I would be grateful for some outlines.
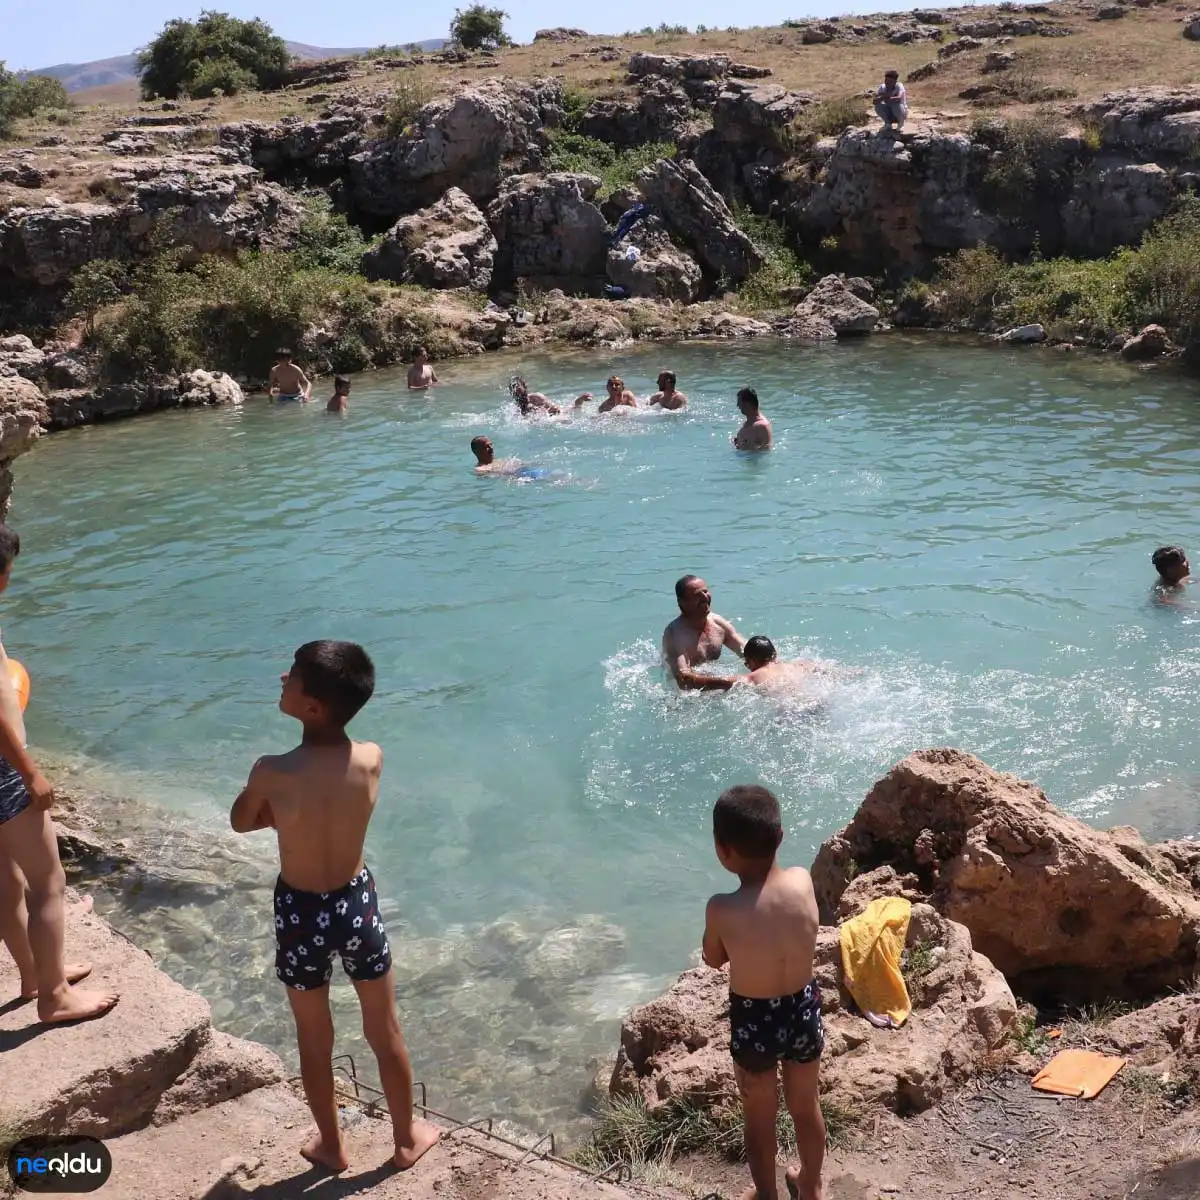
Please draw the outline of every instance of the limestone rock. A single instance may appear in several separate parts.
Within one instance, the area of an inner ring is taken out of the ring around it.
[[[0,374],[0,516],[7,512],[13,485],[11,466],[13,460],[30,449],[49,419],[48,409],[44,398],[36,385],[24,377],[14,374]]]
[[[1046,329],[1040,324],[1034,323],[1012,328],[999,335],[999,340],[1005,342],[1027,344],[1040,343],[1046,339]]]
[[[1107,253],[1120,246],[1137,243],[1147,229],[1170,210],[1177,196],[1177,185],[1171,173],[1156,163],[1123,163],[1112,165],[1101,162],[1094,165],[1077,177],[1070,197],[1063,210],[1063,234],[1068,252],[1083,255]]]
[[[1006,71],[1012,68],[1016,60],[1016,53],[1005,51],[993,51],[986,55],[982,70],[984,74]]]
[[[821,1088],[833,1099],[854,1105],[880,1103],[902,1114],[925,1110],[981,1069],[987,1055],[1004,1043],[1016,1015],[1016,1002],[999,972],[981,955],[973,951],[969,932],[924,905],[914,906],[908,945],[922,944],[936,962],[932,970],[912,984],[913,1014],[901,1031],[878,1031],[851,1010],[850,998],[842,991],[839,930],[827,927],[819,930],[814,966],[821,993],[827,1045],[822,1059]],[[737,1095],[729,1044],[728,978],[725,972],[703,967],[687,971],[665,995],[634,1009],[622,1026],[620,1047],[609,1090],[615,1096],[639,1095],[651,1110],[677,1098],[708,1108],[726,1105]]]
[[[755,148],[785,149],[787,134],[793,122],[814,100],[814,93],[790,91],[777,85],[744,83],[738,80],[731,80],[724,85],[717,98],[713,111],[713,130],[722,143]]]
[[[251,1091],[281,1082],[287,1077],[284,1065],[277,1055],[262,1045],[213,1030],[208,1040],[188,1067],[162,1095],[153,1111],[152,1124],[163,1125],[187,1114],[212,1107]]]
[[[1110,5],[1099,8],[1096,12],[1095,17],[1096,21],[1121,19],[1127,15],[1127,9],[1121,5]]]
[[[85,388],[92,380],[92,369],[87,359],[78,352],[65,352],[45,357],[45,385],[52,389],[75,388]]]
[[[855,294],[840,275],[827,275],[821,279],[805,299],[796,306],[793,317],[802,321],[807,320],[821,322],[830,327],[838,338],[869,333],[878,325],[880,317],[879,310]]]
[[[653,75],[672,79],[702,81],[723,79],[730,71],[731,61],[726,55],[677,56],[638,52],[631,56],[628,68],[630,76],[635,79]]]
[[[592,101],[580,119],[579,130],[582,134],[624,149],[648,142],[676,142],[682,137],[694,115],[690,98],[678,83],[655,75],[641,79],[636,99],[632,100],[604,96]]]
[[[915,903],[925,899],[917,876],[911,872],[900,874],[890,865],[886,864],[866,873],[855,875],[841,896],[837,910],[838,924],[864,911],[872,901],[881,897],[898,896]]]
[[[590,35],[586,31],[578,28],[557,27],[535,31],[534,42],[541,41],[561,42],[586,38]]]
[[[719,311],[702,315],[694,331],[701,336],[728,338],[746,338],[768,336],[772,333],[772,327],[766,323],[740,314]]]
[[[18,334],[0,338],[0,373],[13,373],[35,382],[43,378],[45,374],[46,355],[25,335]]]
[[[995,771],[973,756],[948,748],[912,753],[871,789],[849,826],[823,844],[812,868],[820,909],[827,918],[836,912],[854,863],[860,873],[888,863],[899,872],[912,872],[939,912],[970,929],[975,946],[1003,971],[1019,994],[1079,1003],[1101,996],[1148,996],[1193,977],[1196,967],[1200,904],[1185,879],[1164,875],[1161,880],[1131,861],[1115,839],[1057,811],[1034,785]]]
[[[593,201],[601,182],[594,176],[572,173],[552,173],[548,175],[524,175],[511,178],[488,211],[488,219],[498,244],[494,274],[506,286],[516,279],[531,278],[580,281],[605,274],[607,222]]]
[[[451,187],[434,206],[398,220],[381,244],[363,255],[362,269],[367,278],[409,282],[432,288],[468,287],[485,292],[490,284],[497,243],[484,215],[461,189]]]
[[[1182,34],[1185,39],[1200,41],[1200,13],[1193,13],[1185,18]]]
[[[620,244],[609,249],[607,259],[607,274],[611,282],[626,289],[630,296],[652,298],[690,303],[699,297],[703,284],[702,272],[698,264],[672,243],[660,218],[652,216],[640,221]]]
[[[1161,325],[1152,324],[1145,326],[1136,336],[1125,341],[1120,352],[1122,357],[1128,361],[1143,361],[1159,357],[1169,352],[1171,345],[1167,332]]]
[[[801,36],[802,43],[806,45],[821,44],[825,44],[833,41],[833,36],[830,32],[823,28],[818,26],[809,26],[804,29]]]
[[[735,283],[744,280],[762,264],[762,255],[748,236],[737,227],[728,206],[691,160],[677,162],[661,159],[639,172],[637,183],[647,201],[661,216],[668,228],[680,236],[695,253],[702,267]]]
[[[1105,148],[1131,150],[1150,156],[1164,155],[1189,160],[1200,154],[1200,88],[1171,89],[1163,88],[1136,88],[1106,94],[1085,109],[1086,115],[1100,126],[1102,143]]]
[[[963,53],[981,48],[985,43],[980,38],[965,36],[956,39],[939,47],[937,53],[940,60],[956,56]]]
[[[179,396],[178,403],[180,407],[218,406],[227,405],[240,406],[245,400],[239,384],[228,374],[197,369],[181,377],[179,384]]]
[[[795,340],[815,342],[831,342],[837,340],[837,333],[833,326],[821,317],[810,314],[794,316],[777,328],[780,336]]]
[[[558,124],[563,117],[561,82],[541,79],[527,84],[503,78],[489,79],[424,106],[410,132],[373,142],[349,158],[349,191],[354,205],[365,213],[393,219],[437,201],[450,187],[459,187],[478,205],[495,198],[503,181],[514,172],[537,167],[545,141],[544,128]]]
[[[942,64],[935,59],[925,64],[910,71],[906,77],[906,82],[919,82],[931,78],[939,72]]]

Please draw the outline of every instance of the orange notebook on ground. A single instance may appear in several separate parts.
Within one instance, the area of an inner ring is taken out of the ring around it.
[[[1087,1050],[1070,1049],[1059,1052],[1033,1079],[1032,1085],[1036,1090],[1088,1099],[1095,1098],[1125,1065],[1126,1060]]]

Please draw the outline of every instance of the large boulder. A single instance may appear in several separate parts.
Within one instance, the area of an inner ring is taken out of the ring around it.
[[[646,200],[660,215],[669,229],[677,234],[694,252],[702,267],[717,277],[722,276],[732,283],[741,282],[762,265],[762,255],[751,239],[735,223],[728,206],[692,161],[659,160],[639,173],[637,183]]]
[[[16,334],[0,338],[0,374],[18,374],[29,380],[36,382],[42,379],[46,372],[46,356],[27,335]]]
[[[1065,246],[1068,252],[1081,255],[1104,254],[1117,247],[1138,242],[1145,231],[1169,211],[1178,193],[1172,174],[1156,163],[1098,163],[1077,178],[1071,196],[1063,210]]]
[[[580,118],[579,133],[618,147],[629,148],[651,142],[674,143],[683,137],[695,115],[689,96],[678,83],[658,76],[649,76],[642,79],[635,99],[604,97],[593,100]]]
[[[823,844],[813,865],[813,879],[823,917],[831,917],[852,877],[882,866],[917,875],[922,891],[945,916],[968,927],[976,946],[1002,970],[1019,993],[1034,999],[1081,1003],[1101,996],[1146,997],[1196,976],[1200,905],[1187,880],[1164,865],[1148,871],[1114,834],[1099,832],[1056,810],[1034,784],[997,772],[973,756],[953,749],[930,749],[909,755],[871,789],[849,826]]]
[[[855,294],[841,276],[827,275],[821,279],[808,295],[796,307],[792,315],[796,321],[827,325],[838,338],[867,334],[874,330],[880,319],[879,310]]]
[[[634,80],[649,76],[657,76],[673,79],[695,81],[710,81],[723,79],[729,72],[732,63],[728,56],[718,54],[710,55],[678,56],[636,51],[631,57],[628,68],[630,75]]]
[[[369,278],[415,283],[428,288],[472,288],[485,292],[490,284],[497,243],[484,215],[464,191],[452,187],[434,206],[398,220],[381,243],[363,256],[362,271]]]
[[[1147,155],[1160,155],[1189,160],[1200,154],[1200,87],[1179,89],[1155,88],[1137,88],[1106,94],[1084,110],[1090,120],[1099,125],[1102,143],[1106,149],[1131,150]]]
[[[11,496],[13,481],[11,466],[13,460],[30,449],[49,419],[49,413],[45,399],[36,385],[20,375],[0,373],[0,516],[7,512]]]
[[[350,157],[363,149],[371,122],[382,115],[381,111],[354,106],[339,105],[332,109],[329,116],[310,121],[297,117],[287,117],[274,124],[250,121],[228,124],[218,128],[218,144],[242,161],[272,175],[295,173],[320,178],[345,171]]]
[[[241,386],[229,375],[223,372],[211,372],[201,369],[196,369],[182,376],[179,381],[178,400],[179,407],[223,406],[228,405],[239,406],[245,401]]]
[[[367,214],[393,219],[435,202],[451,187],[459,187],[479,205],[492,201],[503,181],[515,172],[533,170],[539,165],[545,141],[544,128],[558,124],[563,117],[561,83],[542,79],[526,85],[507,79],[490,79],[424,106],[410,131],[373,142],[349,159],[349,194],[354,207]]]
[[[908,937],[909,948],[922,947],[923,974],[909,977],[913,1011],[902,1030],[876,1030],[856,1011],[843,989],[839,929],[826,927],[819,931],[813,968],[821,991],[826,1040],[820,1079],[823,1094],[849,1108],[878,1103],[901,1114],[925,1110],[982,1069],[989,1055],[1005,1042],[1016,1016],[1016,1003],[1000,972],[972,948],[970,934],[926,905],[914,906]],[[664,996],[634,1009],[622,1025],[620,1046],[609,1089],[614,1096],[639,1096],[651,1111],[674,1099],[709,1108],[730,1106],[738,1095],[729,1050],[729,985],[727,973],[702,966],[686,972]]]
[[[1151,324],[1142,328],[1137,335],[1126,340],[1120,351],[1122,358],[1128,361],[1144,361],[1160,357],[1170,351],[1171,343],[1166,328],[1157,324]]]
[[[1185,18],[1182,32],[1184,39],[1200,41],[1200,13],[1192,13]]]
[[[528,278],[577,283],[605,275],[607,222],[593,201],[600,187],[600,179],[586,174],[564,172],[545,175],[523,175],[512,178],[488,210],[488,219],[498,244],[494,275],[505,287],[517,279]]]
[[[713,110],[713,131],[721,142],[732,146],[788,150],[790,129],[796,119],[814,100],[814,93],[791,91],[777,85],[748,83],[734,79],[724,83]]]
[[[677,301],[689,303],[699,298],[703,287],[703,276],[698,264],[672,242],[661,220],[653,215],[638,223],[620,244],[610,249],[607,256],[607,275],[612,283],[626,289],[630,296]]]

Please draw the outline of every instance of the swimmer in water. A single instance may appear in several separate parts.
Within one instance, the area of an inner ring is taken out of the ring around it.
[[[471,449],[476,456],[477,464],[474,469],[477,474],[502,475],[516,475],[524,466],[518,458],[497,460],[491,440],[485,436],[477,436],[471,440]]]
[[[428,351],[423,347],[418,347],[415,352],[413,363],[407,372],[407,385],[410,390],[426,390],[440,383],[430,363]]]
[[[741,451],[765,451],[772,448],[773,435],[770,423],[761,413],[757,393],[753,388],[745,387],[737,393],[737,407],[746,420],[733,439],[734,448]]]
[[[822,671],[821,665],[812,660],[800,660],[789,662],[780,662],[777,657],[777,651],[770,639],[762,635],[754,635],[744,645],[744,660],[750,672],[738,678],[737,682],[757,686],[769,691],[792,691],[805,680]]]
[[[631,408],[636,409],[638,406],[636,397],[625,385],[623,380],[619,377],[614,375],[606,383],[607,398],[601,403],[597,411],[601,413],[607,413],[619,408]]]
[[[541,410],[553,415],[561,414],[561,408],[551,402],[547,396],[539,392],[530,392],[524,379],[516,375],[510,382],[509,387],[510,395],[519,408],[522,415],[528,416],[534,410]],[[580,397],[581,402],[585,397]]]
[[[339,375],[334,378],[334,392],[327,404],[327,412],[340,414],[347,412],[347,404],[352,382],[348,378]]]
[[[735,685],[735,679],[698,673],[694,668],[704,663],[717,661],[725,647],[740,657],[746,644],[731,623],[711,611],[711,593],[702,579],[693,575],[684,575],[674,586],[680,613],[664,630],[662,645],[663,660],[681,690],[727,690]]]
[[[651,396],[649,400],[650,407],[658,406],[667,411],[678,411],[684,409],[688,403],[685,395],[676,389],[676,374],[671,371],[661,371],[657,379],[658,392]]]
[[[268,380],[268,392],[272,398],[281,401],[293,401],[306,402],[310,399],[312,384],[305,374],[293,361],[293,353],[290,349],[282,348],[277,351],[278,362],[271,369]]]
[[[1190,582],[1190,566],[1185,552],[1181,546],[1173,545],[1161,547],[1152,554],[1152,564],[1158,573],[1159,577],[1154,586],[1155,599],[1160,603],[1177,604],[1183,598],[1186,585]]]

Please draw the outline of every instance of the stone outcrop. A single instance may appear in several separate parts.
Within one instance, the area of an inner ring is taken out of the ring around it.
[[[486,292],[490,284],[497,243],[484,215],[462,189],[451,188],[430,208],[400,219],[391,229],[380,244],[366,253],[362,261],[362,271],[369,278],[413,283],[430,288],[450,288],[467,287]]]
[[[1144,361],[1160,357],[1170,352],[1171,344],[1166,330],[1161,325],[1151,324],[1146,326],[1135,336],[1126,340],[1121,349],[1121,357],[1128,361]]]
[[[1085,115],[1099,126],[1102,144],[1106,149],[1132,151],[1145,156],[1163,155],[1170,158],[1193,159],[1200,150],[1200,88],[1183,89],[1143,88],[1105,94],[1100,100],[1084,108]]]
[[[945,916],[970,928],[975,946],[1000,968],[1020,995],[1066,1002],[1113,996],[1146,997],[1195,977],[1200,904],[1188,880],[1165,867],[1151,871],[1136,863],[1137,837],[1101,833],[1057,811],[1033,784],[997,772],[973,756],[955,750],[935,749],[910,754],[871,789],[850,825],[822,845],[812,871],[822,915],[833,915],[851,878],[884,865],[917,876],[922,891]]]
[[[1107,253],[1138,238],[1170,210],[1178,194],[1177,184],[1169,172],[1157,163],[1121,163],[1113,165],[1099,162],[1078,177],[1063,211],[1065,246],[1068,252],[1082,256]]]
[[[0,517],[8,511],[13,483],[11,465],[14,459],[30,449],[48,420],[48,412],[46,402],[37,386],[29,380],[15,373],[9,374],[0,371]]]
[[[693,251],[702,267],[716,277],[723,277],[734,283],[744,280],[762,264],[762,255],[749,237],[737,227],[727,204],[690,159],[677,162],[661,159],[639,173],[637,183],[646,200],[661,216],[667,227],[678,235]]]
[[[695,261],[673,244],[661,220],[656,217],[648,217],[636,225],[620,244],[610,249],[607,256],[607,275],[612,283],[626,289],[630,296],[676,301],[689,303],[699,298],[704,284],[701,269]]]
[[[499,193],[502,182],[510,175],[534,169],[540,164],[546,130],[563,120],[561,84],[555,80],[537,80],[525,85],[508,79],[490,79],[424,106],[409,132],[373,142],[349,159],[349,194],[354,207],[365,214],[393,219],[435,202],[451,187],[461,188],[477,205],[489,202]]]
[[[791,91],[778,85],[749,83],[731,79],[722,88],[713,111],[713,130],[718,140],[727,146],[752,147],[756,152],[762,149],[789,150],[789,133],[794,122],[815,99],[814,93]]]
[[[592,101],[580,118],[579,132],[622,149],[654,142],[673,143],[682,140],[696,115],[687,92],[675,81],[656,76],[648,76],[640,81],[635,100],[605,97]]]
[[[794,308],[792,324],[789,328],[793,336],[807,337],[826,341],[828,336],[840,338],[864,335],[875,329],[880,319],[880,310],[855,294],[844,279],[836,275],[827,275],[821,279],[808,295]]]
[[[180,376],[147,381],[64,388],[48,391],[44,398],[44,427],[51,431],[168,409],[209,406],[242,405],[244,397],[240,386],[229,374],[198,369]]]
[[[819,931],[814,967],[821,992],[826,1038],[821,1075],[822,1094],[848,1106],[879,1103],[902,1114],[925,1110],[980,1070],[987,1056],[1005,1042],[1016,1015],[1016,1002],[1000,973],[981,955],[974,952],[968,932],[925,905],[914,906],[907,946],[921,946],[930,970],[911,979],[913,1013],[901,1031],[877,1030],[853,1010],[853,1003],[842,988],[839,930],[826,927]],[[685,973],[665,995],[633,1010],[622,1026],[621,1043],[609,1090],[616,1096],[638,1095],[652,1110],[673,1099],[708,1107],[729,1105],[737,1095],[729,1049],[728,974],[702,966]]]
[[[1184,38],[1190,40],[1200,41],[1200,13],[1193,13],[1185,18],[1182,33]]]
[[[181,376],[178,388],[178,407],[241,405],[244,399],[241,387],[232,377],[225,373],[198,369]]]
[[[503,191],[488,210],[488,220],[499,244],[495,262],[495,277],[504,285],[523,278],[546,280],[578,281],[602,277],[605,273],[607,222],[593,201],[601,182],[594,176],[572,173],[552,173],[548,175],[521,175],[508,180]]]

